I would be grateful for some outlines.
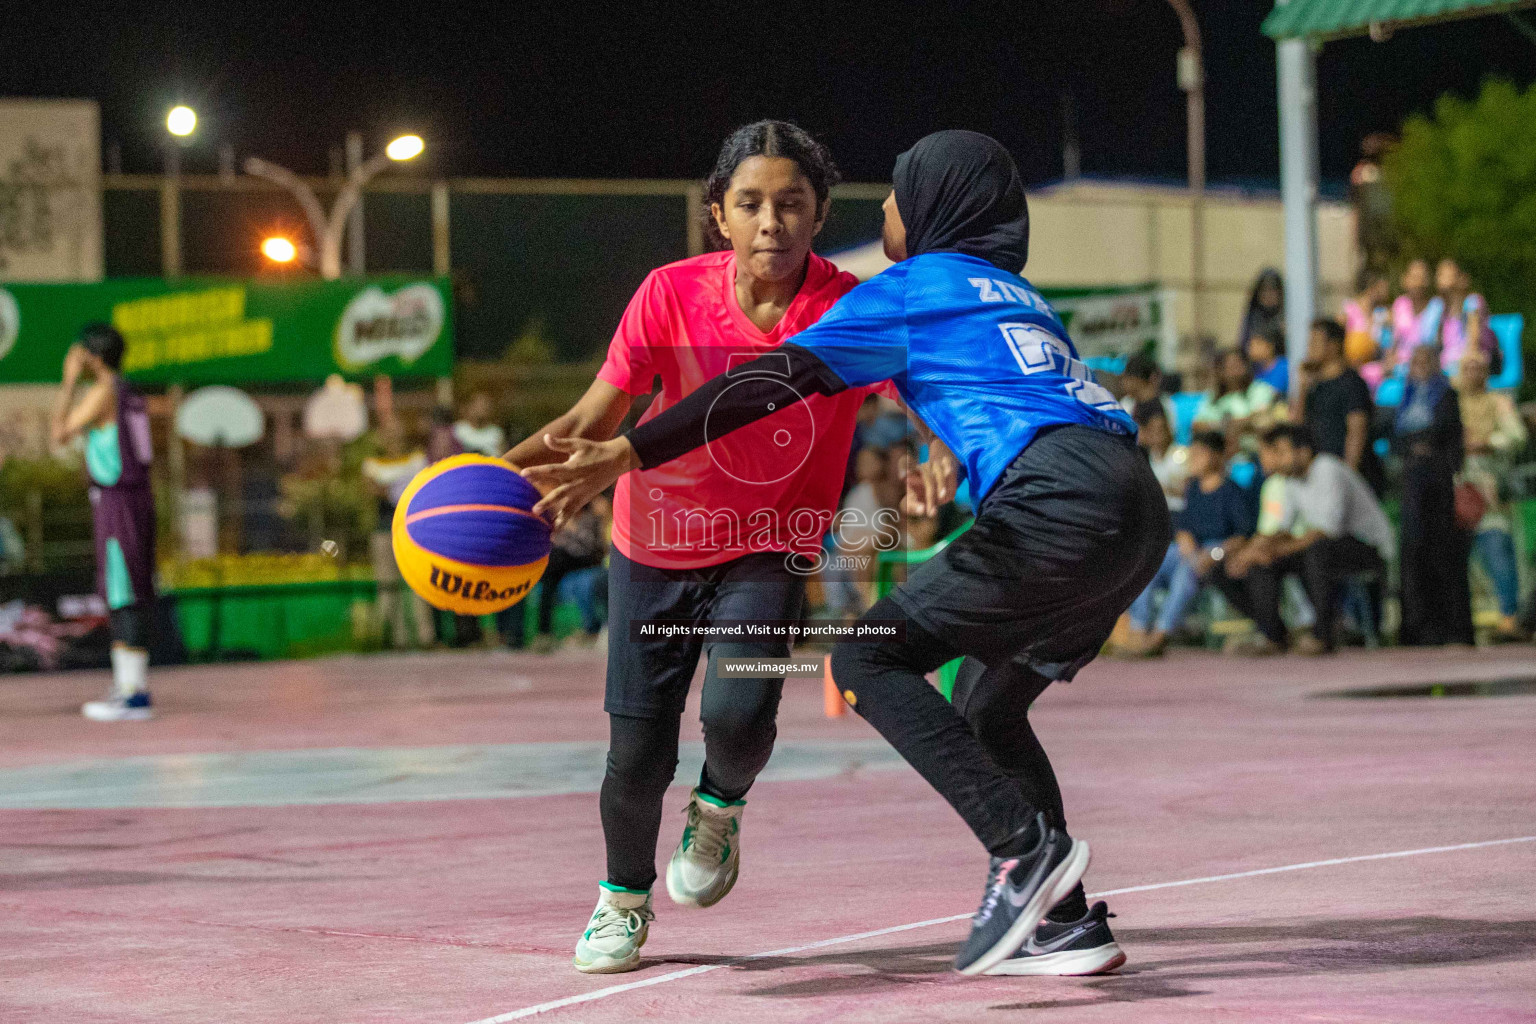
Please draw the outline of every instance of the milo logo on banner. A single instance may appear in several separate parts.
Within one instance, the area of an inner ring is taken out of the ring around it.
[[[357,370],[393,355],[409,365],[433,347],[444,326],[444,305],[441,292],[431,284],[418,283],[404,286],[391,294],[376,286],[368,286],[349,301],[336,325],[335,348],[337,361],[344,369]]]
[[[4,358],[14,346],[19,333],[20,321],[20,313],[18,303],[11,293],[0,287],[0,359]]]

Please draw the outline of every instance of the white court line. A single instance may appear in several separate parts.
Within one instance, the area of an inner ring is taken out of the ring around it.
[[[471,1024],[499,1024],[575,1005],[759,960],[967,919],[973,915],[967,913],[938,918],[821,940],[816,942],[733,958],[719,963],[702,965],[534,1005],[476,1021]],[[1536,842],[1536,835],[1330,859],[1211,876],[1134,886],[1088,894],[1088,899],[1211,883],[1353,863],[1459,851],[1514,844]]]

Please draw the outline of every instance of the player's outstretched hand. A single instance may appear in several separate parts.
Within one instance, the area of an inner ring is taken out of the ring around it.
[[[521,470],[521,474],[543,492],[543,497],[534,508],[534,512],[548,518],[557,529],[571,519],[595,497],[612,485],[624,472],[639,467],[639,459],[627,438],[621,436],[603,443],[580,438],[558,438],[545,434],[544,443],[552,450],[568,453],[566,462],[534,466]]]

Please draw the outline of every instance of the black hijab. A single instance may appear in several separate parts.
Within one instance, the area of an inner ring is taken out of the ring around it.
[[[926,136],[897,158],[893,176],[896,203],[906,230],[908,256],[916,256],[931,252],[956,252],[985,260],[1010,273],[1021,273],[1028,256],[1028,210],[1023,186],[1016,166],[1009,153],[995,140],[979,133],[949,129]]]

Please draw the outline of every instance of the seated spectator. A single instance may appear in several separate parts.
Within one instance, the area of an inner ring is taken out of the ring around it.
[[[1473,291],[1470,276],[1454,259],[1447,257],[1440,261],[1436,271],[1437,298],[1442,303],[1439,339],[1441,366],[1447,373],[1454,373],[1465,354],[1470,351],[1482,351],[1490,360],[1491,372],[1496,373],[1502,369],[1502,353],[1489,326],[1489,313],[1486,301],[1482,295]]]
[[[1160,403],[1154,401],[1138,405],[1132,414],[1138,425],[1137,441],[1146,453],[1154,473],[1162,487],[1170,511],[1176,513],[1183,509],[1185,487],[1189,475],[1187,448],[1174,442],[1172,427]]]
[[[1175,519],[1175,536],[1155,577],[1130,608],[1131,626],[1137,639],[1132,652],[1152,656],[1163,653],[1170,636],[1181,624],[1203,585],[1217,586],[1243,609],[1247,604],[1245,589],[1226,575],[1224,559],[1241,551],[1254,529],[1250,504],[1241,490],[1226,475],[1225,440],[1218,432],[1197,432],[1188,448],[1189,481],[1186,486],[1183,509]],[[1152,613],[1156,593],[1165,589],[1167,593],[1154,625]]]
[[[1373,364],[1391,345],[1390,283],[1387,275],[1378,269],[1368,267],[1360,272],[1357,282],[1357,294],[1343,303],[1342,316],[1345,329],[1345,355],[1347,363],[1366,376],[1366,367]],[[1379,375],[1374,383],[1379,384]]]
[[[462,417],[453,425],[453,435],[464,451],[496,457],[501,456],[507,449],[505,433],[501,427],[492,422],[494,408],[489,395],[482,391],[473,394],[464,407]]]
[[[1217,358],[1215,370],[1215,387],[1206,395],[1194,417],[1195,426],[1223,433],[1228,441],[1228,451],[1233,452],[1240,448],[1257,451],[1257,435],[1272,425],[1281,395],[1272,385],[1254,378],[1252,365],[1241,351],[1229,350]]]
[[[1290,646],[1279,609],[1283,578],[1290,572],[1301,576],[1316,617],[1309,634],[1296,645],[1298,653],[1319,654],[1335,650],[1337,621],[1343,587],[1350,577],[1360,573],[1381,573],[1396,544],[1392,529],[1373,491],[1361,476],[1335,455],[1316,451],[1309,431],[1302,425],[1284,424],[1272,428],[1263,439],[1271,447],[1274,467],[1287,478],[1283,520],[1272,534],[1257,536],[1231,559],[1226,571],[1232,577],[1246,580],[1249,609],[1263,637],[1247,653],[1272,655]],[[1304,524],[1304,532],[1295,533],[1297,523]]]
[[[539,584],[538,631],[531,646],[538,653],[549,653],[555,645],[552,629],[552,620],[560,583],[565,576],[578,570],[598,567],[603,563],[608,543],[604,520],[608,507],[606,497],[600,496],[552,535],[549,559]],[[583,607],[584,642],[595,641],[601,626],[592,609]]]
[[[1128,358],[1119,380],[1124,393],[1121,399],[1121,407],[1133,415],[1137,406],[1147,402],[1158,402],[1163,408],[1170,427],[1176,427],[1177,422],[1172,402],[1163,392],[1163,374],[1155,359],[1144,353],[1139,353]]]
[[[1288,393],[1290,384],[1290,370],[1285,345],[1284,336],[1279,326],[1269,326],[1254,334],[1248,339],[1246,351],[1253,368],[1254,378],[1267,384],[1283,396]]]
[[[1370,444],[1371,423],[1374,407],[1370,391],[1361,376],[1348,365],[1344,357],[1345,330],[1337,321],[1325,318],[1314,321],[1310,332],[1307,359],[1302,368],[1300,409],[1292,409],[1292,420],[1300,419],[1308,429],[1318,452],[1337,456],[1351,469],[1361,474],[1378,496],[1384,492],[1385,478],[1382,466]]]
[[[1415,349],[1410,359],[1406,387],[1394,424],[1394,446],[1402,460],[1401,545],[1400,578],[1401,621],[1398,642],[1405,645],[1472,644],[1474,640],[1468,572],[1471,532],[1456,521],[1455,478],[1462,466],[1464,437],[1457,398],[1439,365],[1435,347],[1427,345]]]
[[[1523,641],[1528,638],[1518,623],[1518,571],[1512,532],[1511,511],[1500,485],[1529,436],[1526,427],[1509,395],[1490,392],[1487,387],[1491,364],[1481,351],[1472,351],[1463,356],[1456,384],[1465,439],[1466,456],[1462,471],[1464,483],[1475,487],[1484,499],[1486,511],[1474,530],[1474,549],[1496,592],[1501,622],[1493,637],[1495,642]]]
[[[869,586],[872,581],[880,534],[877,516],[881,510],[888,468],[886,453],[880,448],[867,446],[860,449],[855,458],[855,482],[844,498],[828,536],[829,564],[821,576],[828,613],[839,621],[851,621],[863,613],[870,603]]]

